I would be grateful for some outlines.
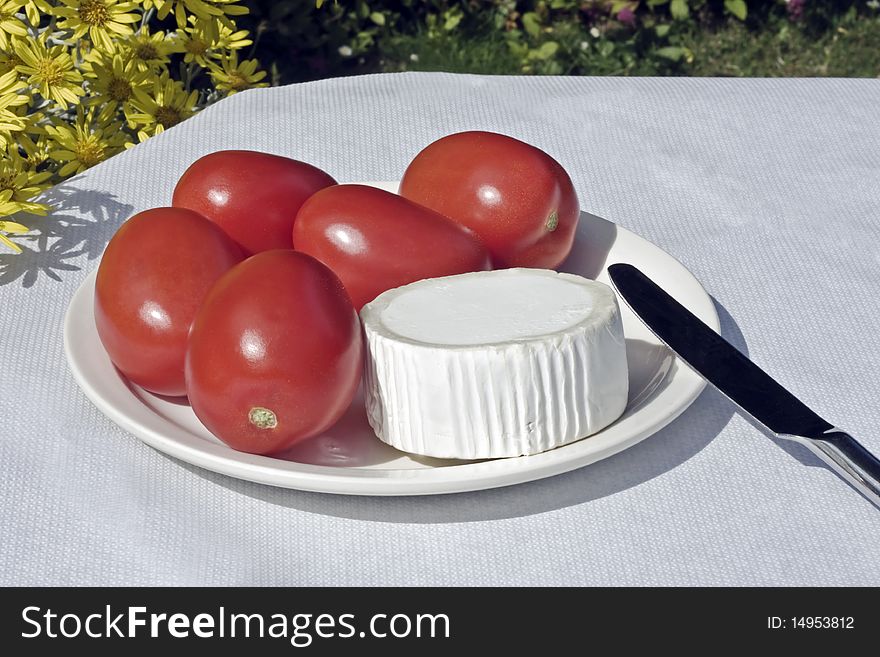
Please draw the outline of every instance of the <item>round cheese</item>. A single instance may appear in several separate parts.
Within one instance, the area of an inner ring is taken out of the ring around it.
[[[381,440],[403,451],[434,457],[472,459],[518,456],[537,453],[578,440],[607,426],[621,415],[627,402],[628,382],[625,343],[617,300],[609,286],[577,276],[538,269],[507,269],[422,280],[383,293],[360,311],[366,340],[365,392],[368,421]]]

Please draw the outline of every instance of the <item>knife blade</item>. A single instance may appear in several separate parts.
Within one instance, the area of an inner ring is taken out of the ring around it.
[[[687,364],[756,421],[776,436],[803,444],[873,503],[880,508],[880,461],[852,437],[819,416],[723,338],[678,302],[632,264],[619,263],[608,266],[609,276],[619,295],[648,328]]]

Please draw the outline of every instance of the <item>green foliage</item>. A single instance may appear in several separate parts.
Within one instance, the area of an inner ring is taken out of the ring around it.
[[[494,73],[656,75],[693,73],[710,70],[729,75],[748,70],[749,42],[761,50],[761,61],[772,43],[803,42],[808,50],[848,19],[856,31],[863,20],[871,20],[875,30],[865,30],[861,51],[873,63],[880,55],[870,52],[880,19],[877,0],[563,0],[336,0],[332,2],[309,0],[259,0],[248,3],[252,13],[244,22],[259,38],[257,52],[263,62],[272,62],[276,83],[381,70],[443,70]],[[721,67],[711,43],[718,34],[726,57],[739,63]],[[724,39],[732,33],[744,40],[741,48]],[[829,37],[827,50],[840,53],[843,49]],[[776,74],[779,69],[771,66],[765,74]]]
[[[725,0],[724,5],[726,11],[743,22],[746,18],[748,12],[745,0]]]
[[[682,43],[694,51],[694,63],[688,67],[688,74],[702,76],[763,76],[806,77],[821,76],[844,77],[880,77],[880,11],[860,15],[857,11],[848,11],[839,16],[807,17],[799,22],[780,20],[768,22],[763,30],[754,30],[737,22],[710,34],[694,29],[682,37]]]

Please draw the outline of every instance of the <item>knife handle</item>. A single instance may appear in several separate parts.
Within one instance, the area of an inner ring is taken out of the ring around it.
[[[840,429],[834,428],[823,433],[820,437],[812,438],[781,433],[778,437],[800,442],[836,472],[840,476],[876,506],[880,509],[880,461],[854,438]]]

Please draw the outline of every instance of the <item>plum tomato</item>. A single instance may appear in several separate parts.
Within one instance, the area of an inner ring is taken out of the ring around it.
[[[208,154],[195,161],[184,173],[173,191],[172,206],[190,208],[204,215],[219,225],[250,254],[272,249],[290,248],[290,235],[296,214],[303,202],[315,192],[336,182],[329,174],[309,164],[285,157],[255,151],[225,150]]]
[[[172,396],[185,395],[184,366],[187,337],[198,307],[216,280],[244,258],[243,252],[220,228],[198,213],[182,208],[155,208],[134,215],[120,227],[108,244],[99,266],[96,279],[94,313],[98,334],[112,362],[132,382],[154,393]]]
[[[559,163],[540,149],[508,136],[489,132],[472,131],[453,134],[433,142],[416,155],[406,170],[400,185],[401,195],[436,211],[473,230],[491,252],[494,265],[499,268],[516,267],[554,268],[564,260],[571,248],[579,216],[578,200],[569,176]]]
[[[293,244],[295,249],[312,255],[328,266],[340,277],[357,310],[386,290],[422,279],[489,269],[490,259],[488,251],[470,230],[429,209],[392,193],[370,186],[348,184],[329,187],[318,192],[304,203],[297,216],[293,230]]]
[[[259,454],[277,453],[332,426],[349,406],[360,382],[362,363],[362,340],[359,319],[340,280],[331,270],[312,257],[289,249],[268,251],[250,257],[218,280],[207,296],[193,323],[186,360],[186,381],[189,400],[196,415],[215,436],[236,450]]]

